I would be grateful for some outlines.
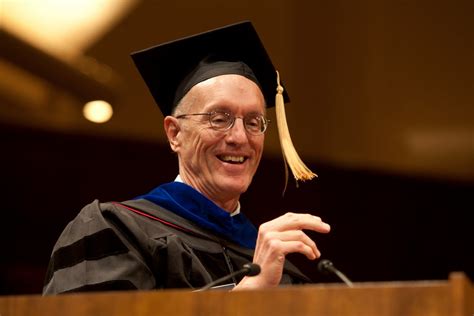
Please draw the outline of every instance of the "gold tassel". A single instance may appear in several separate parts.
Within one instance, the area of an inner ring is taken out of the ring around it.
[[[277,92],[275,101],[276,115],[279,137],[285,164],[285,171],[286,183],[288,180],[288,172],[286,164],[290,167],[292,173],[296,181],[303,181],[310,180],[318,176],[308,168],[300,158],[295,148],[291,139],[285,113],[283,93],[284,89],[280,84],[279,72],[277,70]],[[286,184],[285,185],[285,191],[286,189]]]

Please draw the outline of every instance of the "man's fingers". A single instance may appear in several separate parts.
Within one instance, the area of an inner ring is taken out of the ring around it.
[[[257,250],[267,252],[285,255],[292,252],[298,252],[304,254],[310,259],[314,259],[320,257],[320,253],[314,241],[301,231],[297,230],[295,231],[275,232],[271,232],[260,234]]]
[[[320,257],[320,253],[318,249],[314,249],[308,245],[301,241],[297,241],[293,240],[287,241],[276,239],[272,239],[268,244],[268,249],[269,253],[276,255],[281,254],[284,256],[283,257],[290,253],[300,253],[304,255],[309,259],[312,260]]]
[[[276,232],[271,232],[267,233],[264,237],[268,240],[279,240],[285,242],[298,242],[302,243],[311,249],[312,255],[307,257],[313,259],[320,256],[320,253],[314,241],[310,238],[303,232],[300,230],[292,230],[294,231]],[[289,252],[285,252],[286,255]]]
[[[322,233],[328,233],[330,230],[330,226],[326,223],[322,221],[320,217],[309,214],[287,213],[271,221],[265,223],[260,226],[260,230],[265,231],[279,231],[300,230],[304,229],[311,230]]]

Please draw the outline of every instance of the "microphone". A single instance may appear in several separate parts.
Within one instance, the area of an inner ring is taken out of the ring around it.
[[[321,273],[326,274],[334,274],[340,279],[349,287],[353,287],[353,283],[349,280],[349,278],[336,268],[330,260],[324,259],[318,263],[318,269]]]
[[[242,275],[243,276],[255,276],[259,274],[261,270],[260,266],[258,264],[252,263],[246,263],[248,264],[244,264],[242,269],[232,272],[232,273],[220,278],[213,281],[209,283],[203,287],[193,292],[205,291],[225,281],[234,277]]]

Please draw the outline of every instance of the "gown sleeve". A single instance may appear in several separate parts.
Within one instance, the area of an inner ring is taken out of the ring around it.
[[[98,201],[85,206],[75,219],[69,223],[62,233],[53,249],[48,268],[43,289],[43,295],[55,294],[80,291],[99,291],[145,289],[153,289],[156,285],[155,278],[143,253],[135,241],[127,233],[127,225],[115,217],[113,213],[101,210],[101,205]]]

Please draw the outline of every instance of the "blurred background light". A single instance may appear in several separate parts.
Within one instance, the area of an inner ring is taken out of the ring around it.
[[[68,60],[76,58],[86,49],[114,26],[115,22],[125,15],[138,0],[44,0],[40,1],[34,0],[0,0],[0,27],[35,46],[61,59]]]
[[[107,102],[102,100],[89,101],[91,102],[86,103],[83,109],[83,114],[85,118],[92,122],[97,123],[104,123],[110,120],[113,114],[113,110],[111,105]]]

